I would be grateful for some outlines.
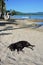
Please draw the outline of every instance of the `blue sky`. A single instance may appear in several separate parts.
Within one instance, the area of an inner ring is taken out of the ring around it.
[[[10,0],[6,1],[6,6],[7,8],[5,9],[10,10],[10,9],[14,10],[26,13],[37,12],[43,12],[43,0]]]

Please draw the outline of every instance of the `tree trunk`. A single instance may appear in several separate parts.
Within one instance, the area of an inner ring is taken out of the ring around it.
[[[2,0],[2,4],[1,13],[1,17],[3,20],[3,0]]]

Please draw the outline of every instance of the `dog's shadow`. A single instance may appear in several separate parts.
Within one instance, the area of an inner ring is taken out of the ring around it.
[[[17,50],[18,54],[20,50],[21,51],[24,52],[23,49],[25,47],[32,49],[30,50],[35,50],[32,48],[36,46],[35,45],[31,45],[28,41],[18,41],[18,42],[10,44],[8,47],[11,51],[13,51]]]

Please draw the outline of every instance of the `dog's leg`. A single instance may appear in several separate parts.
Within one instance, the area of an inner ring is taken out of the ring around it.
[[[21,50],[24,54],[24,51],[21,47],[20,52]]]
[[[33,47],[29,46],[28,48],[31,48],[29,49],[34,50]]]
[[[29,46],[27,47],[33,50],[35,49],[32,48],[36,46],[34,45]]]
[[[18,49],[17,49],[17,50],[18,55],[20,50]]]
[[[34,50],[33,47],[30,47],[30,49]]]

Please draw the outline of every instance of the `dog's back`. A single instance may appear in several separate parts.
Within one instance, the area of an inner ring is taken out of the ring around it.
[[[20,41],[16,43],[21,46],[21,45],[25,47],[31,46],[34,47],[36,45],[31,45],[29,42],[25,41]]]

